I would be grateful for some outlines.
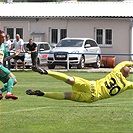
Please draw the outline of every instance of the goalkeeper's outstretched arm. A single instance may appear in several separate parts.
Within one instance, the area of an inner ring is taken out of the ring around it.
[[[133,62],[131,61],[124,61],[122,62],[117,65],[116,66],[114,69],[116,71],[121,71],[122,68],[126,66],[129,67],[133,67]]]

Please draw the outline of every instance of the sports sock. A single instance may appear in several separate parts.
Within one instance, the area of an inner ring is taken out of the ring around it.
[[[7,82],[0,90],[2,93],[6,91],[7,89]]]
[[[15,79],[14,78],[10,78],[7,83],[7,92],[10,92],[11,94],[12,90],[12,89],[14,85],[14,81]]]
[[[58,100],[64,100],[64,96],[65,98],[64,93],[58,92],[44,92],[44,97],[45,97]]]
[[[59,80],[61,80],[65,82],[69,79],[69,76],[63,73],[58,72],[48,71],[48,75],[49,75]]]

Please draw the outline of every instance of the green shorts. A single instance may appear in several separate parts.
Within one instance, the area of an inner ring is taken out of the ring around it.
[[[11,74],[11,71],[10,71],[2,65],[0,65],[0,81],[3,81],[1,82],[6,83],[7,82],[9,78],[8,77],[9,74]]]

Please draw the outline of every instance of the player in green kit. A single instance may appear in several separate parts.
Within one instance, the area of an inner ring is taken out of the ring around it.
[[[13,55],[9,56],[8,55],[8,51],[7,51],[5,46],[4,44],[4,40],[5,36],[4,32],[0,30],[0,82],[1,80],[4,84],[5,85],[1,88],[0,89],[0,100],[4,98],[3,97],[2,93],[6,91],[7,91],[7,93],[5,97],[7,99],[11,99],[9,98],[16,100],[14,99],[18,99],[18,97],[16,97],[16,96],[12,94],[12,90],[13,86],[17,83],[17,81],[15,77],[11,72],[12,71],[10,71],[1,64],[3,64],[3,60],[5,61],[9,60],[14,57],[20,53],[20,51],[15,51]]]
[[[63,92],[65,93],[57,92],[43,92],[39,90],[35,90],[35,91],[30,89],[26,90],[26,94],[31,95],[43,96],[46,97],[60,100],[64,100],[64,99],[81,102],[85,102],[89,103],[97,101],[103,99],[109,98],[114,96],[124,91],[129,89],[133,89],[133,82],[125,80],[129,76],[131,67],[133,66],[133,62],[129,61],[124,61],[120,63],[106,76],[106,77],[99,80],[93,81],[89,81],[85,79],[78,77],[74,77],[76,76],[71,77],[63,73],[50,71],[48,69],[47,71],[43,68],[38,68],[40,67],[33,68],[33,71],[40,72],[38,73],[43,74],[51,76],[59,80],[61,80],[72,86],[73,91],[71,92]],[[89,77],[89,74],[88,75]]]

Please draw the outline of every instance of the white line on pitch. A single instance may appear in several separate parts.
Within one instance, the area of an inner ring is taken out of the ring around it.
[[[36,108],[32,108],[28,109],[18,110],[6,112],[0,112],[0,114],[4,114],[13,113],[24,112],[29,111],[38,110],[46,108],[54,108],[52,107],[38,107]]]
[[[0,112],[0,116],[2,114],[7,114],[16,113],[29,111],[40,110],[46,108],[54,108],[58,106],[45,106],[47,107],[42,107],[32,108],[20,110],[11,111],[7,112]],[[93,108],[95,106],[105,105],[109,105],[120,104],[125,104],[130,102],[128,101],[124,101],[122,102],[118,102],[112,103],[114,102],[110,103],[105,103],[93,104]],[[61,108],[66,107],[67,107],[67,105],[65,106],[59,106],[60,108],[63,107]],[[82,108],[82,105],[81,105],[77,106],[78,108],[79,107],[81,106]],[[90,105],[91,108],[92,104],[92,102]],[[74,105],[75,108],[76,106],[77,105]],[[73,107],[73,106],[70,106],[68,107]],[[85,104],[84,108],[86,106],[87,107]],[[88,104],[89,106],[89,103]]]

